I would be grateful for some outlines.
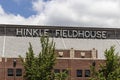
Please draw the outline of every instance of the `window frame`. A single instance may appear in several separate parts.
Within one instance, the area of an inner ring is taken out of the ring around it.
[[[17,68],[16,71],[16,76],[22,76],[22,69],[21,68]],[[18,71],[18,72],[17,73],[17,71]]]
[[[90,77],[91,73],[89,69],[85,70],[85,77]]]
[[[65,69],[62,69],[62,72],[66,72],[64,73],[69,74],[69,70]]]
[[[77,71],[76,69],[76,76],[79,77],[83,77],[83,70],[82,69],[78,69]],[[80,74],[81,74],[81,75],[80,76]]]
[[[54,69],[54,73],[60,73],[60,69]]]
[[[7,71],[7,76],[14,76],[14,69],[12,68],[8,68]]]

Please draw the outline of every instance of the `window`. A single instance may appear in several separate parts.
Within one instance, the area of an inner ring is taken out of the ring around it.
[[[60,73],[60,69],[54,69],[55,74],[56,73]]]
[[[66,72],[66,74],[68,74],[68,70],[66,69],[62,69],[62,72]]]
[[[14,74],[14,73],[13,69],[9,69],[7,70],[8,76],[13,76]]]
[[[90,77],[90,70],[85,70],[85,77]]]
[[[77,73],[77,77],[82,77],[82,70],[77,70],[76,73]]]
[[[22,76],[22,69],[16,69],[16,76]]]

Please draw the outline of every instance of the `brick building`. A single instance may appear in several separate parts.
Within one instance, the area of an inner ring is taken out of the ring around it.
[[[40,52],[41,49],[39,37],[43,35],[49,35],[51,40],[52,39],[53,39],[56,45],[56,49],[57,59],[56,65],[54,66],[54,70],[56,73],[59,72],[66,70],[68,70],[69,77],[68,80],[87,80],[90,76],[90,66],[94,61],[96,64],[96,68],[98,68],[98,64],[103,63],[105,59],[104,58],[104,52],[106,48],[107,50],[111,46],[115,45],[116,51],[119,52],[120,44],[120,29],[116,28],[100,28],[80,27],[76,27],[56,26],[41,26],[23,25],[0,25],[0,80],[23,80],[23,68],[21,63],[18,57],[20,55],[24,57],[27,50],[29,46],[29,41],[33,45],[33,49],[36,55]]]
[[[56,50],[57,58],[56,64],[55,64],[54,68],[54,72],[57,73],[67,70],[68,74],[69,75],[68,80],[88,80],[90,77],[90,65],[92,65],[95,60],[96,66],[96,68],[98,68],[98,64],[102,63],[103,61],[104,63],[104,60],[98,59],[97,56],[97,52],[94,48],[91,50],[75,50],[72,48],[69,50]],[[1,58],[0,63],[0,76],[1,74],[0,80],[23,80],[24,70],[24,69],[21,63],[19,58]]]

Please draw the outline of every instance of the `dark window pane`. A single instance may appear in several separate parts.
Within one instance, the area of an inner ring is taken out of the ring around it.
[[[22,69],[16,69],[16,76],[22,76]]]
[[[60,73],[60,69],[54,69],[55,74],[56,73]]]
[[[66,72],[67,75],[69,73],[67,69],[62,69],[62,72]]]
[[[7,73],[8,71],[8,76],[13,76],[14,72],[13,69],[8,69]]]
[[[90,70],[85,70],[85,77],[90,77]]]
[[[76,74],[77,72],[77,77],[82,77],[82,70],[77,70],[77,71]]]

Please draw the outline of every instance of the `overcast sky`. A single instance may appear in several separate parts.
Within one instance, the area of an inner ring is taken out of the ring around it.
[[[89,27],[87,26],[100,27],[116,27],[120,28],[120,0],[0,0],[0,24],[18,24],[37,25],[54,25],[73,26],[84,26]]]

